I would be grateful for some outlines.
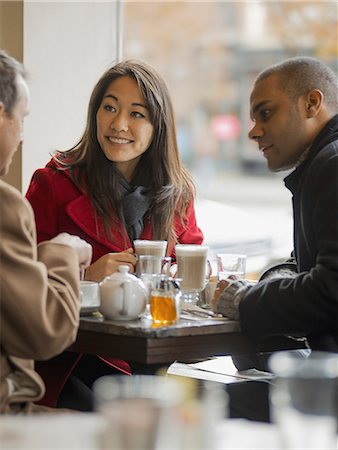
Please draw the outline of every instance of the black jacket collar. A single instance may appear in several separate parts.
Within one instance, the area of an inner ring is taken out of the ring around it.
[[[317,136],[314,141],[309,150],[309,152],[305,160],[290,174],[284,179],[285,186],[292,192],[296,190],[302,175],[305,169],[320,151],[324,147],[331,142],[338,139],[338,113],[326,124]]]

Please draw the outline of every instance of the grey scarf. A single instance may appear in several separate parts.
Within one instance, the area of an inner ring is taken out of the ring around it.
[[[149,208],[150,207],[153,195],[148,187],[140,186],[131,186],[122,176],[120,179],[120,185],[122,196],[122,205],[125,223],[128,235],[131,242],[135,239],[139,239],[144,227],[144,217]]]

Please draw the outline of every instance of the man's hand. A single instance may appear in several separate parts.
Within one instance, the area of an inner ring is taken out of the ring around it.
[[[92,257],[92,247],[89,243],[77,236],[73,235],[63,232],[58,235],[49,241],[58,244],[67,245],[73,248],[76,252],[78,257],[79,267],[80,269],[84,269],[90,264]]]
[[[233,276],[229,276],[229,278],[225,280],[221,280],[217,285],[214,296],[212,300],[212,308],[215,313],[221,314],[227,317],[232,320],[239,320],[239,305],[247,290],[251,288],[253,284],[250,282],[245,280],[239,279]]]
[[[219,299],[220,296],[226,287],[228,287],[229,283],[230,280],[223,280],[219,281],[216,287],[213,298],[212,297],[211,304],[212,309],[215,313],[217,310],[217,303]]]

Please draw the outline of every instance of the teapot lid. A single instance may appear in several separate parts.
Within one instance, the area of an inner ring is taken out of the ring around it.
[[[119,267],[118,265],[118,270],[114,273],[106,277],[105,277],[103,281],[123,281],[127,279],[138,281],[138,278],[129,272],[129,266],[127,265],[120,265]]]

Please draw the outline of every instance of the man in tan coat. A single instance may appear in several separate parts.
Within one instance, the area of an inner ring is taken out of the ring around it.
[[[91,257],[91,246],[76,236],[71,236],[64,233],[37,246],[34,216],[29,204],[17,190],[0,180],[0,349],[0,412],[13,414],[45,411],[49,409],[32,403],[43,397],[45,389],[42,379],[34,370],[34,359],[48,359],[61,352],[75,340],[79,321],[80,302],[79,297],[79,267],[89,265]],[[13,155],[22,140],[23,118],[28,114],[29,93],[23,67],[15,60],[0,50],[0,176],[7,173]]]

